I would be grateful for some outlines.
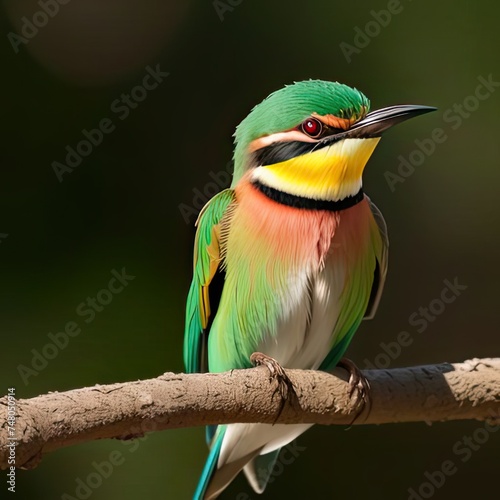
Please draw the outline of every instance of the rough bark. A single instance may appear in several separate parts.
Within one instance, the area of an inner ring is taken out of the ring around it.
[[[215,374],[179,374],[167,373],[154,379],[90,387],[59,393],[51,393],[15,402],[16,467],[29,469],[36,467],[44,454],[63,447],[97,439],[111,438],[130,439],[151,431],[212,424],[241,422],[282,423],[309,423],[350,425],[424,421],[430,422],[465,419],[489,420],[496,424],[500,424],[500,358],[470,360],[463,363],[422,366],[384,370],[368,370],[363,372],[370,384],[371,408],[356,403],[356,397],[349,398],[348,374],[340,368],[332,374],[316,371],[286,370],[295,389],[284,403],[278,393],[276,379],[271,380],[266,367]],[[7,419],[7,397],[0,398],[0,469],[8,468],[9,442]]]

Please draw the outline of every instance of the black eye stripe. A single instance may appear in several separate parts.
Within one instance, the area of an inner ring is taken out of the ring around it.
[[[254,163],[258,166],[262,166],[269,165],[285,161],[323,148],[329,146],[345,137],[346,133],[342,130],[337,134],[328,135],[324,138],[314,143],[298,141],[280,142],[275,142],[267,146],[261,148],[253,152]],[[330,128],[329,133],[333,130],[338,130]]]
[[[330,127],[314,117],[310,117],[303,121],[294,129],[318,140],[319,141],[314,143],[298,141],[275,142],[267,146],[260,148],[252,153],[254,161],[257,166],[263,166],[283,162],[292,158],[303,155],[330,145],[345,137],[347,131],[338,128]],[[305,128],[308,122],[318,123],[319,133],[316,135],[310,135]]]
[[[282,162],[307,153],[313,150],[319,144],[315,143],[311,143],[296,141],[292,141],[288,142],[276,142],[257,150],[253,153],[256,165],[261,166],[269,165]]]

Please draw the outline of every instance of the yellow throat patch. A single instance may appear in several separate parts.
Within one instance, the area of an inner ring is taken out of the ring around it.
[[[328,146],[285,161],[270,165],[256,167],[252,173],[252,178],[267,186],[292,195],[304,197],[312,199],[337,201],[356,194],[362,186],[362,176],[365,165],[372,154],[380,138],[347,138]]]

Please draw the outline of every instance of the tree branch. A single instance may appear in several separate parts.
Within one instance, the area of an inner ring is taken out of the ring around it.
[[[350,398],[346,371],[337,368],[333,374],[316,371],[286,370],[296,390],[286,401],[280,414],[281,400],[276,390],[276,381],[269,378],[269,372],[265,367],[214,374],[164,374],[155,379],[96,386],[59,393],[55,392],[29,399],[15,401],[16,467],[29,469],[36,467],[44,454],[63,447],[103,438],[130,439],[151,431],[214,424],[241,422],[282,423],[350,424],[357,415],[354,425],[425,421],[429,422],[466,419],[500,421],[500,358],[492,359],[477,359],[455,364],[444,364],[385,370],[369,370],[364,372],[370,384],[371,410],[360,408],[354,398]],[[12,411],[13,399],[0,398],[0,469],[8,469],[9,445],[9,426],[6,418],[9,404]]]

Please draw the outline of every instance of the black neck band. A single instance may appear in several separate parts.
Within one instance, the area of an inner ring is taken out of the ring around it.
[[[285,193],[273,188],[267,186],[257,181],[253,181],[253,185],[266,196],[276,202],[296,208],[315,210],[319,210],[338,211],[347,209],[361,202],[364,198],[364,194],[361,188],[356,194],[337,201],[327,200],[320,200],[303,197]]]

